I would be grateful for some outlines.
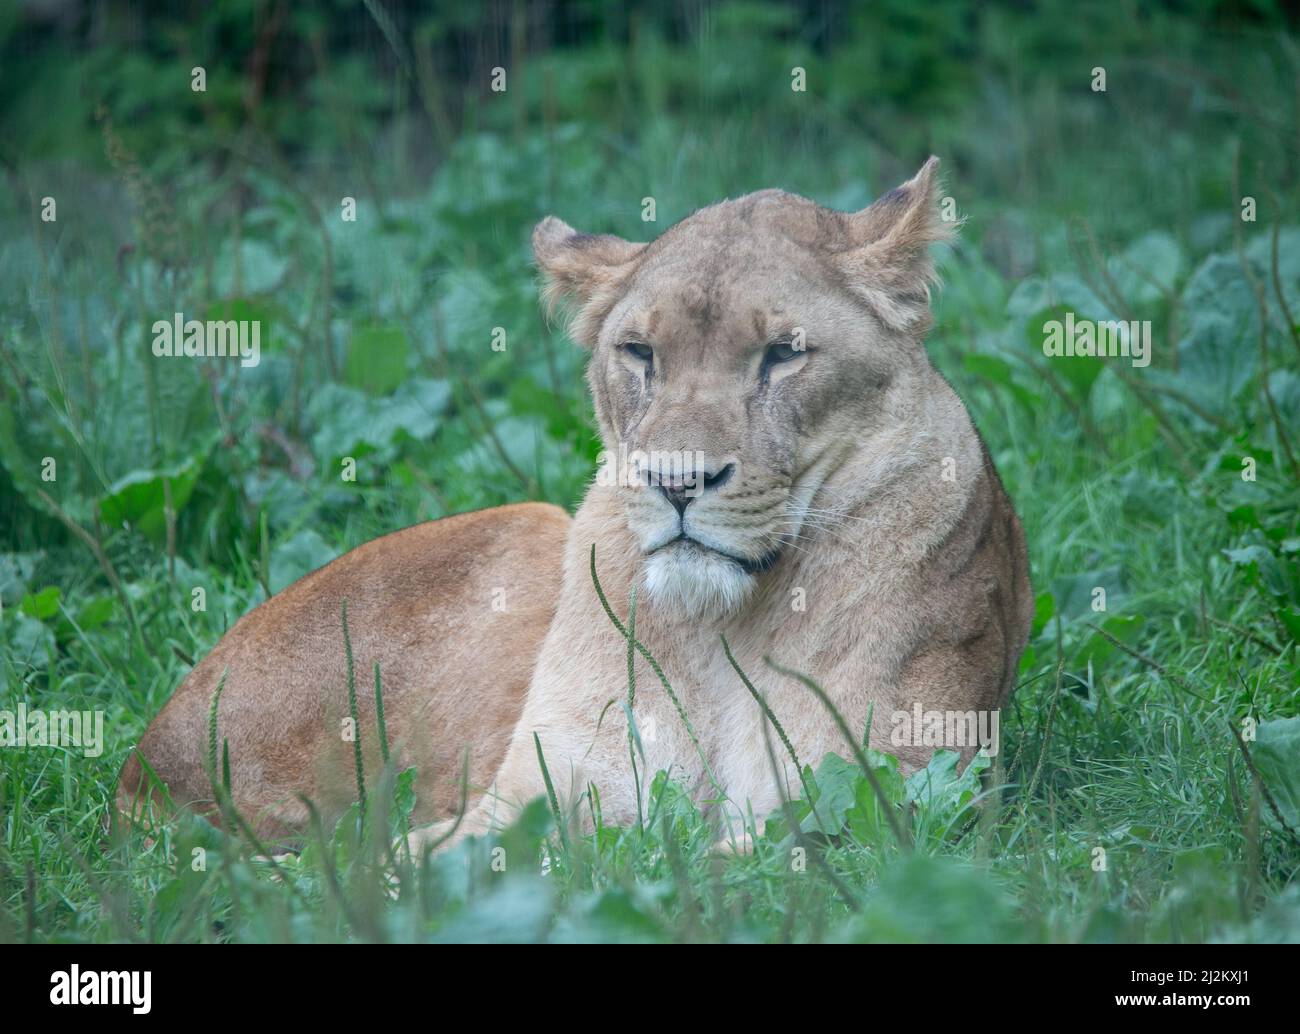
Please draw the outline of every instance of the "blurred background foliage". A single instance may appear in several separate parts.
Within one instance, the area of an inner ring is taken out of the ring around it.
[[[33,753],[0,757],[3,873],[48,868],[33,912],[54,930],[104,930],[77,910],[97,897],[69,843],[88,852],[125,750],[187,669],[248,608],[349,547],[421,519],[530,497],[577,505],[598,450],[578,350],[540,315],[527,239],[533,223],[552,212],[581,229],[646,240],[705,203],[775,185],[845,210],[865,205],[938,153],[964,234],[946,258],[930,354],[969,405],[1029,530],[1039,612],[1010,729],[1008,784],[1033,791],[1004,842],[1023,936],[1200,939],[1231,930],[1281,938],[1300,929],[1295,844],[1252,794],[1224,722],[1296,720],[1296,642],[1300,637],[1300,330],[1300,50],[1295,3],[1008,2],[447,2],[232,0],[216,4],[25,0],[0,5],[0,594],[6,695],[107,709],[114,740],[101,763],[52,770]],[[1085,318],[1152,320],[1152,366],[1043,360],[1042,323],[1066,308]],[[261,365],[154,359],[149,327],[173,315],[261,320]],[[1300,771],[1300,737],[1274,724],[1260,763],[1269,772]],[[1128,851],[1121,874],[1100,891],[1088,882],[1088,846],[1100,841]],[[787,891],[778,885],[744,921],[775,937]],[[1135,651],[1197,681],[1203,704],[1181,696]],[[851,926],[843,936],[882,936],[897,919],[881,906],[878,927]],[[657,917],[654,936],[684,936],[683,912]],[[143,909],[165,878],[155,872],[132,885]],[[1272,792],[1283,813],[1300,791],[1278,774]],[[16,877],[3,900],[19,916],[31,905]],[[929,870],[889,877],[918,895]],[[1095,585],[1109,590],[1105,615],[1088,607]],[[357,482],[340,480],[344,457],[357,460]],[[193,587],[206,589],[207,612],[190,609]],[[1256,221],[1242,221],[1242,197],[1255,199]],[[42,221],[43,198],[56,200],[57,221]],[[644,918],[627,890],[628,925]]]
[[[273,532],[293,507],[279,473],[336,467],[338,455],[374,451],[368,484],[396,479],[435,512],[530,494],[575,504],[594,445],[574,375],[580,359],[540,321],[525,242],[531,224],[551,211],[586,230],[645,238],[706,202],[775,184],[839,207],[857,207],[909,174],[928,153],[941,153],[981,276],[1012,288],[1028,274],[1097,267],[1153,229],[1140,258],[1165,263],[1155,301],[1198,253],[1230,243],[1234,175],[1257,194],[1263,212],[1292,205],[1300,130],[1293,83],[1300,60],[1281,11],[1268,4],[817,4],[389,3],[46,3],[12,5],[0,19],[0,153],[9,186],[0,203],[9,232],[0,255],[13,426],[5,441],[40,432],[62,444],[59,489],[70,512],[130,476],[191,462],[193,503],[177,507],[179,537],[224,562],[260,509],[275,504]],[[154,319],[176,312],[263,320],[265,362],[251,372],[151,363],[138,345]],[[67,531],[24,506],[27,472],[6,467],[10,523],[59,541]],[[24,387],[55,400],[65,419],[17,420]],[[43,338],[59,366],[25,369],[17,356]],[[377,492],[317,498],[316,505],[383,506]],[[968,299],[997,312],[1005,299],[978,284]],[[374,405],[411,375],[442,383],[408,384],[392,405]],[[44,196],[58,201],[57,224],[36,221]],[[401,436],[432,446],[437,456],[393,447]],[[497,325],[511,343],[504,353],[484,348]],[[340,220],[342,197],[358,199],[357,222]],[[656,199],[657,222],[640,221],[642,197]],[[790,90],[793,67],[806,68],[808,91]],[[1105,94],[1089,88],[1095,66],[1109,76]],[[506,70],[505,92],[490,89],[496,67]],[[192,68],[204,69],[206,91],[192,90]],[[452,460],[456,485],[434,475]]]

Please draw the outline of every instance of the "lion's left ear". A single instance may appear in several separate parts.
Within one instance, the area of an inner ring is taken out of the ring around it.
[[[929,250],[933,244],[953,239],[958,224],[941,219],[937,204],[941,189],[938,174],[939,158],[931,156],[912,179],[888,192],[871,205],[845,218],[850,247],[835,254],[834,261],[852,288],[864,298],[885,323],[897,330],[922,330],[929,317],[930,286],[937,280]]]
[[[535,258],[544,280],[543,301],[548,314],[562,298],[573,298],[580,306],[569,330],[578,342],[589,346],[600,321],[613,303],[618,290],[634,267],[634,261],[647,246],[642,243],[634,243],[612,235],[593,235],[578,232],[557,217],[549,216],[536,225],[531,241]]]

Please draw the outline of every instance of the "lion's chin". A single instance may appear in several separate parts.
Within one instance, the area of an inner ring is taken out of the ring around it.
[[[755,578],[734,561],[713,551],[685,544],[678,544],[658,550],[646,560],[646,590],[655,605],[689,620],[713,620],[732,614],[742,606],[754,588]]]

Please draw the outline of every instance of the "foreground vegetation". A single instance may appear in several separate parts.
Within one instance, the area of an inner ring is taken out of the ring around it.
[[[0,201],[0,706],[104,711],[105,749],[0,748],[0,938],[23,940],[932,940],[1167,941],[1300,939],[1300,196],[1300,57],[1284,26],[1145,12],[1121,23],[1047,3],[1031,13],[938,4],[924,33],[891,3],[818,29],[784,8],[731,3],[697,24],[576,14],[562,46],[525,45],[497,55],[498,34],[470,19],[326,22],[323,8],[276,28],[229,11],[155,29],[153,45],[74,48],[66,37],[0,23],[8,191]],[[413,521],[529,498],[576,505],[598,450],[576,349],[540,316],[526,242],[531,224],[551,211],[584,230],[645,239],[705,202],[776,184],[844,209],[862,205],[908,175],[930,151],[942,155],[964,237],[945,259],[930,354],[968,404],[1027,527],[1039,611],[997,757],[958,774],[946,754],[905,782],[884,754],[825,758],[809,775],[809,798],[774,817],[748,857],[710,855],[714,835],[678,786],[661,778],[640,827],[561,835],[544,799],[507,833],[419,864],[388,851],[410,808],[410,773],[389,772],[361,807],[278,862],[251,840],[187,818],[150,831],[105,830],[115,776],[130,746],[194,661],[247,609],[348,548]],[[172,313],[262,321],[261,363],[156,361],[147,329]],[[1044,358],[1041,327],[1067,310],[1082,318],[1152,321],[1152,365]],[[263,43],[272,54],[315,54],[297,77],[249,59]],[[207,65],[207,92],[190,90],[193,65]],[[488,87],[496,65],[509,66],[505,93]],[[791,91],[791,67],[807,69],[808,91]],[[41,221],[42,198],[57,199],[57,221]],[[1107,68],[1107,91],[1091,90],[1093,67]],[[357,221],[340,218],[343,197],[357,199]]]

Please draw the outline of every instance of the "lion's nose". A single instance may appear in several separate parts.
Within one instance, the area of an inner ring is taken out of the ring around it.
[[[656,485],[673,506],[679,515],[684,515],[687,506],[698,496],[721,487],[729,481],[735,472],[735,462],[726,464],[716,471],[689,471],[675,477],[662,480]]]

